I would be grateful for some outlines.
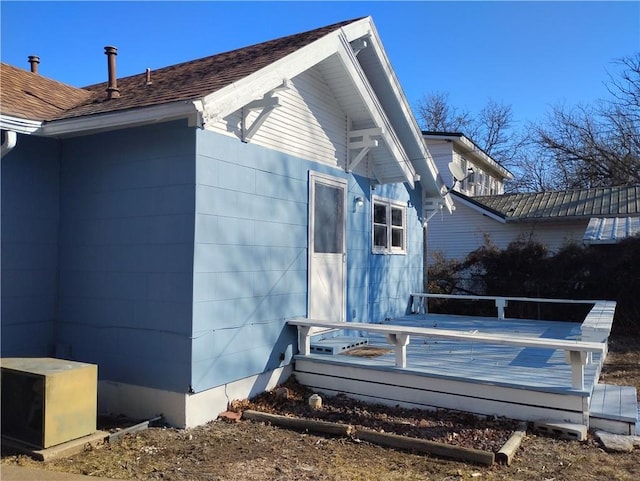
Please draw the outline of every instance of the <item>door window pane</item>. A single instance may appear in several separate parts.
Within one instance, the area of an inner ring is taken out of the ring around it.
[[[315,188],[314,211],[314,251],[317,253],[343,253],[343,231],[344,219],[343,190],[340,188],[316,183]]]

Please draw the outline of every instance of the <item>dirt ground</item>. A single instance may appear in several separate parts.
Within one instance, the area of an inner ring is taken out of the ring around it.
[[[186,430],[158,427],[125,436],[118,442],[91,449],[70,458],[41,463],[11,452],[2,452],[2,462],[67,472],[122,479],[196,481],[246,480],[252,481],[301,480],[350,480],[359,481],[432,480],[445,481],[474,479],[487,480],[541,480],[550,481],[573,480],[640,480],[640,449],[627,453],[606,453],[591,434],[586,442],[568,441],[527,433],[511,466],[495,465],[489,467],[385,448],[356,439],[298,432],[249,421],[234,422],[218,420],[203,426]],[[323,410],[311,411],[306,402],[309,392],[292,382],[287,384],[287,398],[269,392],[254,400],[234,403],[232,410],[251,409],[342,422],[482,450],[497,451],[509,436],[517,423],[511,420],[496,418],[482,419],[457,412],[441,411],[433,413],[369,405],[352,401],[344,397],[324,398]],[[610,354],[603,371],[602,382],[637,386],[640,392],[640,338],[628,338],[610,340]],[[103,424],[101,428],[117,428]]]

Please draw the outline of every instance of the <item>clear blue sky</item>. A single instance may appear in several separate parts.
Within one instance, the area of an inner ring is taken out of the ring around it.
[[[451,105],[477,112],[490,99],[511,105],[517,121],[538,120],[554,103],[590,103],[607,95],[603,82],[616,68],[612,61],[640,50],[640,2],[378,2],[374,1],[296,2],[18,2],[1,0],[1,61],[28,69],[27,56],[33,54],[41,56],[40,73],[60,81],[80,87],[106,80],[106,57],[103,52],[104,45],[118,46],[118,77],[206,56],[348,19],[371,15],[396,73],[411,105],[430,92],[449,92]]]

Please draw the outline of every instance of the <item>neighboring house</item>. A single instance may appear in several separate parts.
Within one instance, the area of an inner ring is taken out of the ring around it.
[[[454,215],[436,215],[429,221],[428,244],[429,257],[439,252],[449,259],[463,259],[470,252],[480,247],[488,240],[499,248],[506,248],[513,240],[534,240],[545,244],[551,252],[556,252],[567,243],[606,244],[640,233],[640,186],[629,186],[546,192],[504,194],[504,182],[513,178],[512,174],[461,133],[431,132],[422,132],[444,182],[450,187],[455,203]],[[448,166],[450,162],[457,164],[466,177],[460,182],[455,182]]]
[[[476,145],[473,141],[460,132],[445,132],[423,131],[422,133],[438,169],[445,182],[456,191],[468,196],[491,195],[504,194],[504,181],[513,179],[513,175]],[[467,173],[463,181],[454,184],[454,179],[449,169],[449,163],[456,163],[462,172]]]
[[[583,189],[534,193],[505,194],[496,196],[468,197],[453,191],[456,210],[453,216],[436,216],[429,222],[428,244],[430,253],[440,252],[450,259],[462,259],[470,252],[480,247],[487,241],[502,249],[515,240],[531,240],[543,243],[552,254],[569,243],[588,244],[604,244],[617,242],[621,239],[640,233],[640,186]]]
[[[109,82],[79,89],[39,76],[34,58],[31,73],[5,64],[1,68],[2,188],[2,346],[2,357],[55,356],[98,364],[100,409],[142,417],[162,413],[173,426],[193,426],[215,418],[231,399],[255,395],[287,377],[297,347],[296,330],[285,323],[293,317],[372,322],[407,313],[410,292],[423,290],[423,224],[442,206],[451,210],[451,196],[441,194],[444,188],[370,18],[363,18],[164,68],[116,79],[116,48],[106,47]]]

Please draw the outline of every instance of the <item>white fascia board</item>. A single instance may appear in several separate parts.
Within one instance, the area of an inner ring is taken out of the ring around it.
[[[469,153],[505,178],[510,180],[514,179],[512,173],[500,165],[491,157],[483,151],[472,141],[463,135],[454,140],[454,143],[462,147],[464,153]]]
[[[31,134],[36,132],[40,129],[42,125],[42,121],[37,121],[25,119],[20,118],[6,115],[0,115],[0,129],[5,130],[13,131],[17,133],[24,134]]]
[[[375,123],[387,132],[382,137],[393,155],[397,160],[408,183],[414,188],[415,171],[395,135],[389,133],[391,125],[384,115],[383,110],[376,100],[375,95],[349,46],[349,40],[342,29],[330,33],[323,37],[252,74],[203,98],[205,123],[217,121],[238,110],[253,100],[261,98],[265,93],[281,85],[284,79],[291,79],[311,68],[332,55],[338,54],[367,107]],[[369,24],[366,19],[353,24],[365,29]]]
[[[391,154],[395,159],[403,173],[406,182],[413,188],[415,187],[414,181],[416,172],[408,157],[391,124],[377,98],[373,89],[350,47],[348,39],[344,35],[340,37],[340,44],[337,52],[342,64],[350,75],[353,81],[354,86],[359,93],[372,119],[377,126],[382,128],[382,137],[386,144]]]
[[[289,80],[314,66],[335,53],[337,48],[339,31],[335,31],[261,69],[248,76],[205,96],[202,100],[204,108],[204,123],[215,122],[236,111],[253,101],[262,98],[264,94],[282,85],[284,80]]]
[[[405,129],[412,134],[412,139],[415,143],[415,149],[421,158],[411,159],[412,164],[420,176],[420,181],[424,188],[431,192],[441,192],[446,186],[439,175],[437,166],[425,144],[421,131],[399,81],[393,69],[371,16],[361,21],[352,23],[342,28],[346,35],[351,41],[369,35],[370,48],[373,48],[382,68],[382,74],[394,93],[406,125],[397,127]],[[444,198],[444,203],[450,214],[453,210],[453,201],[447,194]]]
[[[149,107],[145,107],[121,111],[79,117],[46,122],[37,134],[52,137],[67,137],[95,132],[112,130],[122,128],[186,118],[195,124],[199,122],[200,110],[198,100],[188,100],[175,102]]]
[[[470,202],[462,197],[458,196],[456,198],[456,202],[464,205],[473,210],[494,220],[503,224],[507,224],[507,219],[495,214],[487,209],[485,209],[478,205],[472,202]],[[447,195],[448,198],[451,195]]]

